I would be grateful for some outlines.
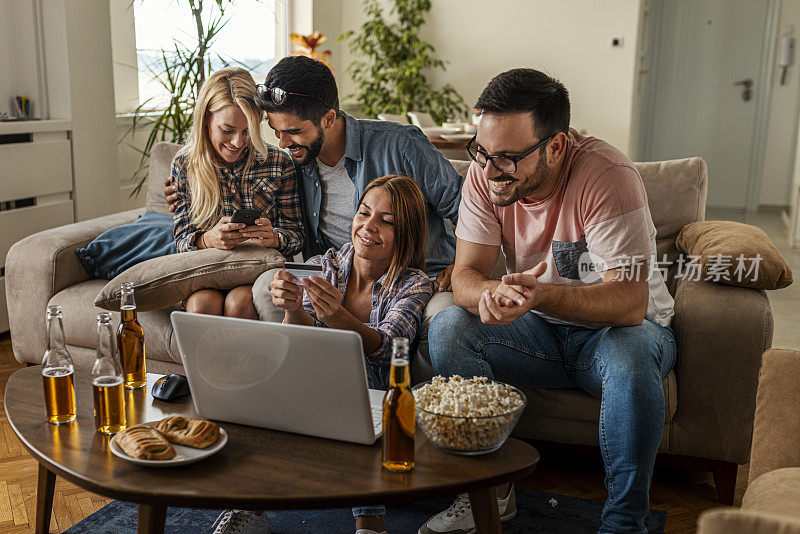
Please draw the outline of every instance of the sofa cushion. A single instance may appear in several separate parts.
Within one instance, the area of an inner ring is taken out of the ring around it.
[[[665,257],[671,266],[667,272],[666,283],[670,292],[674,297],[677,283],[675,276],[678,266],[676,262],[679,252],[675,245],[675,238],[684,226],[691,223],[704,220],[708,178],[706,164],[701,157],[654,162],[637,162],[635,165],[642,178],[647,194],[649,207],[656,232],[657,259],[661,261]]]
[[[529,388],[521,388],[529,400],[526,409],[526,415],[531,414],[546,416],[559,419],[569,419],[595,422],[599,420],[601,401],[577,388],[557,389]],[[670,422],[674,416],[677,406],[677,395],[676,378],[673,370],[668,375],[662,382],[665,398],[665,423]]]
[[[792,467],[773,470],[762,475],[750,482],[742,501],[742,510],[764,512],[791,516],[800,519],[800,468]]]
[[[800,399],[800,352],[791,350],[771,348],[762,354],[756,401],[752,440],[752,452],[749,473],[749,480],[754,481],[762,475],[775,469],[800,466],[800,445],[795,437],[800,436],[800,414],[797,409],[797,399]]]
[[[147,211],[155,211],[171,216],[163,191],[165,178],[171,176],[171,165],[175,155],[182,145],[169,142],[159,142],[152,149],[150,154],[148,175],[146,183],[146,207]]]
[[[78,248],[75,252],[86,270],[93,278],[106,279],[112,278],[134,265],[152,258],[173,254],[177,252],[173,234],[173,217],[157,212],[149,211],[131,223],[111,228],[97,237],[84,248]]]
[[[274,249],[264,248],[251,243],[244,243],[231,250],[207,249],[187,252],[151,259],[133,266],[105,284],[93,300],[95,305],[111,311],[119,311],[120,287],[121,282],[133,282],[136,304],[139,311],[150,311],[168,307],[179,303],[196,291],[207,288],[228,289],[253,283],[260,274],[269,269],[283,265],[285,259]]]
[[[60,291],[50,299],[48,305],[58,304],[62,306],[65,340],[70,345],[91,348],[97,348],[97,314],[104,311],[93,304],[94,298],[106,282],[105,280],[89,280],[71,286]],[[138,312],[137,317],[145,333],[145,348],[147,360],[152,359],[180,363],[179,353],[169,316],[178,307],[172,307],[150,312]],[[112,312],[114,324],[118,325],[120,320],[119,313]]]
[[[693,223],[685,226],[680,232],[676,241],[678,248],[689,255],[699,256],[703,275],[708,278],[714,272],[713,281],[738,286],[770,290],[785,288],[792,283],[792,271],[781,254],[763,230],[754,226],[732,221],[708,221]]]
[[[800,519],[790,516],[730,508],[716,508],[702,512],[698,519],[696,534],[800,534]]]

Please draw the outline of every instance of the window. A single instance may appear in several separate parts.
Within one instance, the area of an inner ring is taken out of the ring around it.
[[[219,31],[212,42],[209,55],[212,71],[227,66],[240,66],[250,71],[257,83],[261,83],[279,55],[283,53],[280,39],[275,37],[285,35],[281,0],[235,0],[223,3],[225,24]],[[147,103],[147,108],[160,108],[169,98],[168,90],[155,78],[164,70],[162,55],[162,49],[171,57],[175,54],[174,40],[194,49],[197,42],[196,24],[188,2],[184,0],[136,0],[134,4],[139,103]],[[219,17],[220,13],[217,3],[212,0],[205,0],[202,18],[204,27],[208,27],[210,21]]]

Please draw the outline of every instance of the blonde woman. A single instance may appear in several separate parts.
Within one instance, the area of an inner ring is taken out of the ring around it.
[[[276,249],[285,256],[291,257],[302,249],[303,241],[299,191],[292,162],[288,155],[272,146],[264,145],[259,129],[264,114],[255,103],[256,84],[246,70],[239,68],[226,68],[212,74],[202,86],[195,107],[189,140],[176,156],[172,166],[172,181],[176,188],[177,199],[174,203],[174,237],[179,252],[209,248],[230,249],[247,240],[262,246]],[[257,319],[258,315],[252,301],[252,284],[228,290],[202,289],[189,296],[185,303],[186,311]],[[262,215],[250,226],[231,222],[231,217],[238,208],[257,209]]]

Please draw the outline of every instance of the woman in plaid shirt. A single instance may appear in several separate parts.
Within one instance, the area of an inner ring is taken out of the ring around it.
[[[261,246],[276,249],[285,256],[290,257],[302,250],[304,233],[302,228],[299,190],[290,156],[262,142],[259,127],[264,114],[255,103],[256,84],[246,69],[226,68],[212,74],[202,86],[195,108],[189,141],[177,154],[172,165],[172,181],[177,187],[174,216],[174,237],[179,252],[208,248],[230,249],[247,240]],[[214,289],[202,289],[189,296],[185,303],[186,310],[191,312],[259,319],[252,298],[252,285],[244,285],[225,291]],[[238,208],[258,209],[262,216],[251,226],[230,222],[231,217]]]
[[[424,272],[425,243],[427,227],[424,197],[414,181],[405,176],[387,176],[370,182],[360,199],[352,225],[351,240],[338,251],[332,248],[323,255],[310,259],[309,263],[320,263],[324,269],[321,277],[311,277],[300,281],[283,269],[278,271],[270,286],[273,303],[284,310],[286,323],[352,330],[361,336],[371,388],[387,389],[393,337],[404,337],[413,342],[420,324],[424,308],[433,293],[433,284]]]

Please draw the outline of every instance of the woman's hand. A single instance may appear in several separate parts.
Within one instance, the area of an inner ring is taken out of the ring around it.
[[[305,279],[304,287],[310,302],[319,320],[327,324],[332,320],[334,320],[345,311],[342,306],[343,294],[335,287],[321,277],[313,276]]]
[[[217,224],[210,230],[204,233],[198,241],[201,241],[205,248],[215,248],[225,250],[229,250],[248,239],[242,235],[241,230],[246,226],[242,223],[230,223],[231,217],[226,216],[221,218]]]
[[[280,269],[275,275],[270,285],[270,295],[275,306],[288,311],[292,311],[300,309],[302,304],[302,289],[299,285],[297,279],[291,274],[284,269]]]
[[[278,248],[279,244],[278,237],[273,228],[268,218],[260,218],[255,221],[255,225],[246,227],[241,230],[241,235],[252,240],[257,245],[269,248]]]

